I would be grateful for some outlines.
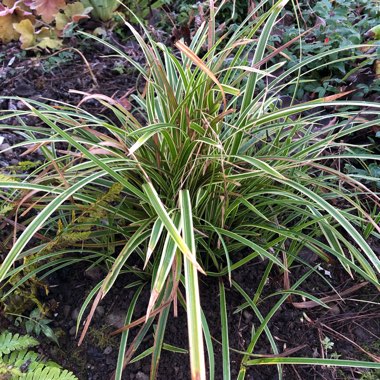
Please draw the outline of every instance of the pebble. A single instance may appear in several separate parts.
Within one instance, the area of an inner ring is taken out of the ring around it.
[[[136,375],[135,379],[138,380],[149,380],[149,376],[140,371],[136,374]]]
[[[0,145],[0,151],[2,151],[7,150],[1,154],[4,154],[5,157],[12,155],[12,149],[8,149],[11,148],[10,144],[6,143],[4,143]]]
[[[335,305],[330,306],[329,313],[333,315],[339,315],[341,313],[340,306],[339,308],[338,304],[333,304]]]
[[[21,110],[25,110],[28,109],[28,108],[25,103],[21,101],[17,101],[16,105],[17,109]]]
[[[109,355],[112,351],[113,350],[111,346],[108,346],[108,348],[107,346],[103,352],[105,355]]]
[[[65,305],[63,308],[63,314],[66,320],[69,317],[71,308],[70,305]]]
[[[79,308],[77,308],[73,310],[71,314],[71,318],[75,321],[77,320],[79,313]]]
[[[245,320],[246,324],[247,323],[251,322],[253,318],[253,314],[248,311],[249,310],[244,310],[243,312],[243,316]]]
[[[111,313],[106,316],[105,321],[107,324],[112,326],[116,328],[120,328],[124,326],[125,315],[121,313],[115,312],[113,313]]]
[[[103,275],[103,270],[97,267],[93,267],[88,269],[84,272],[86,278],[88,278],[94,281],[98,281],[102,279]]]
[[[105,310],[103,306],[98,306],[95,311],[96,314],[100,317],[104,316],[105,312]]]
[[[299,256],[299,257],[308,263],[313,263],[318,259],[318,255],[317,254],[306,247],[305,247],[300,251]]]
[[[13,110],[11,111],[17,110],[17,105],[15,101],[11,100],[10,100],[8,104],[8,110]]]
[[[115,362],[115,359],[111,356],[106,356],[106,360],[105,361],[108,366],[113,366]]]
[[[354,331],[354,333],[358,340],[366,342],[368,340],[369,336],[368,332],[362,328],[361,327],[357,327]]]
[[[69,330],[69,334],[70,336],[74,336],[76,333],[76,326],[75,326],[71,327],[71,329]]]
[[[36,92],[32,86],[29,86],[21,83],[17,85],[14,90],[14,94],[20,96],[28,97],[32,95]]]

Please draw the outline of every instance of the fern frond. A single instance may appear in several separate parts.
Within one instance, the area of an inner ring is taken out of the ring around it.
[[[78,379],[73,373],[68,371],[69,370],[63,370],[59,368],[55,367],[46,367],[42,368],[39,367],[38,369],[27,373],[27,374],[22,377],[20,377],[20,379],[27,380],[78,380]]]
[[[79,380],[72,372],[63,369],[54,362],[49,361],[44,363],[44,358],[36,352],[25,350],[21,351],[13,351],[10,355],[6,355],[0,358],[0,365],[6,366],[13,369],[15,368],[22,369],[23,374],[19,375],[13,374],[12,380],[17,380],[21,379],[25,380]]]
[[[5,215],[14,209],[14,205],[10,203],[8,203],[2,202],[4,203],[0,203],[0,215]]]
[[[0,355],[8,354],[13,351],[18,351],[23,350],[30,347],[36,346],[40,343],[31,336],[27,335],[20,336],[19,334],[12,334],[11,332],[5,331],[0,334]]]
[[[12,379],[16,377],[18,377],[22,375],[22,373],[18,368],[10,366],[6,364],[1,362],[1,358],[0,360],[0,378],[1,380],[6,379]]]
[[[33,351],[29,351],[26,349],[18,351],[14,351],[7,355],[2,356],[0,359],[5,364],[16,367],[22,367],[22,368],[26,367],[29,369],[34,369],[40,364],[42,357],[37,353]]]
[[[13,177],[2,173],[0,173],[0,182],[12,182],[12,183],[16,181],[17,181],[18,183],[19,179]]]

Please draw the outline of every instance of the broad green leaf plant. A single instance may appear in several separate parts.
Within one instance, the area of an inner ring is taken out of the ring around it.
[[[224,379],[230,379],[229,339],[226,286],[232,286],[246,301],[242,308],[250,308],[261,324],[252,335],[242,359],[238,379],[244,379],[248,366],[275,364],[282,379],[281,364],[347,365],[347,361],[299,358],[254,359],[256,341],[264,335],[273,354],[279,354],[279,348],[268,326],[270,319],[291,294],[309,296],[298,289],[312,272],[313,268],[290,286],[267,315],[263,315],[258,304],[266,281],[276,268],[286,274],[301,261],[298,255],[304,246],[316,253],[322,260],[333,260],[352,276],[363,279],[379,288],[380,261],[367,241],[369,236],[379,237],[378,216],[369,205],[380,205],[379,196],[363,184],[358,177],[345,174],[336,163],[352,160],[377,162],[380,157],[369,153],[356,153],[354,147],[341,142],[347,136],[375,125],[380,105],[368,102],[339,100],[344,94],[282,108],[281,92],[302,80],[300,68],[343,50],[355,50],[360,46],[344,47],[309,57],[283,72],[281,63],[272,64],[270,59],[282,51],[268,49],[268,39],[286,1],[282,0],[271,6],[265,1],[260,2],[242,24],[217,40],[214,19],[222,7],[210,2],[211,20],[196,31],[189,46],[179,40],[173,49],[154,41],[141,23],[139,32],[126,22],[145,55],[146,64],[137,63],[116,47],[109,45],[117,55],[127,60],[145,80],[144,92],[133,96],[134,112],[130,112],[116,101],[103,95],[85,94],[79,107],[62,104],[52,106],[33,100],[22,99],[28,110],[0,111],[1,129],[11,129],[26,138],[16,146],[33,150],[39,148],[46,157],[45,164],[18,180],[9,176],[0,177],[3,203],[14,207],[6,212],[9,219],[17,215],[24,226],[0,267],[0,278],[4,285],[3,299],[33,276],[43,279],[55,270],[81,262],[104,266],[109,272],[90,292],[79,313],[77,328],[83,340],[97,306],[108,293],[121,274],[129,273],[136,276],[135,294],[125,319],[115,376],[118,380],[157,317],[154,346],[145,353],[152,355],[151,378],[155,379],[170,309],[181,305],[187,314],[191,379],[215,379],[214,343],[202,307],[199,283],[205,275],[219,282],[221,327]],[[267,266],[255,295],[249,294],[234,279],[234,270],[261,261]],[[150,287],[151,295],[144,320],[133,323],[134,308],[144,287]],[[90,99],[96,99],[110,110],[112,118],[86,112],[80,105]],[[139,323],[143,324],[134,340],[130,342],[129,329]],[[40,121],[38,126],[26,124],[25,115]],[[334,115],[320,112],[321,107],[335,108]],[[361,362],[356,366],[377,367],[377,363]],[[355,106],[361,112],[345,111],[346,106]],[[9,122],[15,118],[20,121],[16,127]],[[11,280],[24,271],[27,275]],[[259,10],[263,16],[252,18]],[[87,318],[82,331],[81,326],[86,314]]]

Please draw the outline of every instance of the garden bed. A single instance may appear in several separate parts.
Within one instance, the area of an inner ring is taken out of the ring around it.
[[[233,271],[231,277],[250,297],[254,297],[258,288],[263,287],[258,306],[264,318],[283,295],[282,290],[291,287],[313,267],[313,272],[298,289],[326,302],[330,308],[323,308],[300,295],[291,295],[275,312],[268,325],[280,352],[275,356],[263,333],[255,346],[253,358],[292,357],[355,360],[380,362],[380,296],[376,287],[355,276],[350,276],[336,259],[323,260],[305,247],[298,254],[304,264],[294,264],[288,277],[280,268],[273,269],[264,285],[261,281],[269,261],[257,258]],[[58,346],[41,333],[39,353],[69,369],[81,380],[98,380],[110,378],[116,366],[120,336],[109,335],[124,325],[124,319],[136,290],[129,287],[138,278],[130,273],[122,274],[96,310],[92,322],[82,345],[78,347],[78,338],[75,325],[80,309],[90,290],[107,275],[105,268],[95,266],[89,269],[87,265],[81,263],[61,269],[43,280],[48,292],[41,285],[37,287],[37,297],[48,309],[49,325],[57,338]],[[77,105],[85,94],[101,94],[113,99],[128,110],[134,110],[138,105],[130,95],[144,89],[144,82],[131,65],[117,57],[103,57],[112,51],[98,42],[83,42],[73,38],[67,49],[55,55],[38,57],[20,50],[18,44],[9,44],[0,48],[3,65],[0,69],[1,96],[24,97],[54,106],[61,102]],[[251,339],[251,333],[260,327],[260,321],[250,308],[238,309],[245,301],[241,293],[230,285],[228,276],[205,276],[199,273],[201,305],[210,329],[215,356],[215,380],[223,378],[223,354],[220,309],[220,281],[224,285],[226,296],[231,378],[237,378],[243,355]],[[157,379],[190,379],[186,310],[179,305],[178,316],[174,316],[174,307],[170,308]],[[0,172],[21,177],[32,168],[21,166],[23,162],[36,162],[45,159],[39,150],[28,150],[24,147],[11,148],[22,141],[24,136],[10,127],[0,130]],[[380,376],[378,372],[352,367],[291,365],[283,365],[283,379],[358,379],[375,380]],[[148,380],[152,357],[148,355],[140,360],[126,366],[122,379]],[[0,257],[3,261],[13,244],[14,219],[2,217],[0,234],[1,244]],[[248,366],[245,378],[259,380],[278,379],[278,371],[275,365]],[[150,289],[147,283],[142,291],[133,314],[133,321],[145,316],[150,297]],[[135,43],[125,42],[114,35],[113,41],[139,63],[145,62],[142,54]],[[25,333],[25,325],[15,326],[13,317],[0,309],[0,330]],[[115,115],[96,100],[91,99],[82,105],[86,111],[115,119]],[[0,109],[20,111],[28,109],[23,101],[13,98],[0,99]],[[378,127],[373,126],[363,132],[345,137],[345,142],[368,144],[366,133],[375,135]],[[144,338],[137,355],[155,345],[153,328]],[[354,88],[372,87],[375,77],[367,78],[361,83],[358,76]],[[368,243],[379,258],[380,254],[379,241],[370,236]],[[370,89],[361,100],[376,100],[379,94]],[[142,270],[142,262],[136,254],[129,266]],[[24,122],[42,126],[41,120],[26,115]],[[243,251],[231,258],[232,265],[250,253]],[[142,324],[130,329],[130,340],[135,337]],[[313,99],[316,93],[305,93],[299,101]],[[18,224],[17,234],[25,229],[22,219]],[[331,120],[340,109],[331,107]],[[24,309],[26,316],[37,305]],[[348,208],[350,204],[343,204],[340,209]],[[186,293],[180,285],[181,295]]]

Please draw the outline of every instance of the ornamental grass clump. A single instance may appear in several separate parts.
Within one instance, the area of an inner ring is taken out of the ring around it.
[[[300,264],[299,252],[306,247],[324,260],[334,260],[352,276],[359,277],[379,287],[380,261],[366,240],[370,236],[379,236],[380,230],[373,211],[367,204],[380,204],[379,197],[355,177],[343,173],[335,162],[379,160],[379,156],[368,153],[356,153],[355,147],[341,142],[347,136],[375,125],[377,121],[365,116],[377,114],[380,105],[366,102],[338,100],[343,94],[285,107],[281,106],[281,91],[302,80],[302,68],[333,53],[358,48],[353,46],[333,50],[302,60],[286,71],[278,70],[284,65],[270,62],[282,49],[268,50],[267,40],[286,1],[280,1],[266,10],[267,1],[263,1],[251,13],[264,12],[251,23],[250,14],[242,24],[219,39],[215,37],[215,15],[220,11],[211,4],[211,21],[198,29],[189,46],[179,40],[173,49],[152,40],[142,24],[143,36],[126,22],[145,55],[146,65],[142,66],[113,46],[108,46],[135,67],[145,82],[144,93],[134,95],[135,110],[131,113],[115,100],[102,95],[85,94],[79,107],[63,104],[52,106],[33,100],[22,100],[28,109],[16,111],[1,111],[2,129],[12,129],[25,137],[25,142],[17,144],[32,151],[38,148],[46,155],[45,164],[17,181],[11,177],[0,178],[4,201],[14,207],[7,211],[8,218],[18,215],[25,227],[1,265],[0,279],[9,285],[3,293],[3,300],[34,275],[41,279],[63,267],[85,261],[106,267],[109,273],[91,290],[80,311],[77,326],[83,340],[97,306],[108,293],[121,273],[136,274],[136,290],[123,327],[115,379],[121,379],[122,372],[158,316],[154,344],[150,351],[152,359],[151,378],[155,379],[171,305],[180,306],[186,311],[192,379],[206,379],[206,366],[210,380],[214,378],[214,346],[200,300],[199,283],[202,276],[212,276],[220,285],[220,310],[224,379],[230,378],[226,282],[240,293],[246,301],[242,308],[249,307],[262,324],[254,330],[242,360],[238,379],[244,379],[248,365],[277,364],[281,379],[281,363],[339,365],[376,367],[376,363],[302,358],[252,358],[257,340],[264,333],[273,354],[279,354],[278,345],[268,326],[269,320],[290,295],[307,297],[327,308],[323,302],[297,288],[316,268],[310,268],[304,276],[277,294],[279,300],[267,315],[263,315],[258,303],[266,281],[275,267],[287,277],[294,264]],[[260,260],[267,266],[255,295],[246,293],[234,278],[234,270]],[[133,320],[133,311],[144,286],[150,287],[151,293],[142,327],[132,342],[128,340],[128,326]],[[110,118],[85,111],[80,105],[90,99],[97,99],[113,114]],[[335,107],[334,118],[330,113],[310,112],[321,107]],[[39,126],[27,125],[22,121],[24,116],[34,116]],[[16,127],[7,125],[7,120],[17,116],[20,122]],[[31,240],[37,231],[42,240]],[[87,318],[83,328],[81,322],[87,311]],[[362,109],[360,117],[352,108]]]

